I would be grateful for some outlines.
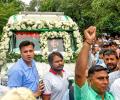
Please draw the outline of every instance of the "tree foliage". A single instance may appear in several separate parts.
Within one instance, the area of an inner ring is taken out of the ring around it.
[[[93,8],[95,22],[94,22],[97,27],[99,28],[100,32],[104,32],[115,33],[120,32],[120,1],[118,0],[98,0],[100,1],[96,0],[93,0],[92,4],[91,4],[92,6],[92,10]]]
[[[95,25],[98,29],[100,33],[103,32],[115,33],[119,33],[120,31],[120,0],[42,0],[41,5],[41,11],[61,11],[65,12],[66,15],[68,15],[74,19],[78,24],[81,30],[89,26],[90,25]]]
[[[85,28],[91,25],[95,25],[97,28],[99,33],[107,32],[110,33],[120,33],[120,0],[32,0],[30,3],[29,8],[28,6],[24,6],[24,10],[31,11],[35,11],[35,8],[37,5],[38,11],[53,12],[60,11],[66,13],[64,14],[69,16],[75,21],[76,21],[79,26],[81,32]],[[5,24],[6,23],[9,16],[14,14],[20,11],[21,7],[23,7],[23,3],[22,5],[21,2],[20,2],[16,0],[1,0],[0,3],[0,30],[1,32],[2,28]],[[5,2],[6,1],[8,2]]]
[[[18,13],[22,8],[22,4],[21,6],[22,2],[15,0],[0,0],[0,33],[2,33],[3,25],[4,27],[7,22],[9,17],[14,14]]]
[[[32,0],[27,8],[28,11],[35,11],[35,7],[37,4],[36,0]],[[39,4],[40,0],[37,1],[39,1],[38,4]],[[40,7],[41,6],[39,6],[39,7]]]

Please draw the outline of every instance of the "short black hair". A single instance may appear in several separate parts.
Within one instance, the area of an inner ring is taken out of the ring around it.
[[[22,47],[32,45],[34,49],[35,46],[33,42],[29,41],[22,41],[19,46],[20,51]]]
[[[51,67],[52,65],[52,64],[54,56],[57,56],[63,59],[63,57],[61,53],[59,52],[55,52],[57,51],[50,53],[48,56],[48,62],[50,65]]]
[[[119,59],[116,51],[115,51],[111,49],[107,50],[105,50],[103,56],[108,55],[108,56],[111,55],[115,55],[116,58]]]
[[[110,43],[108,42],[106,42],[102,44],[102,47],[105,48],[110,46]]]
[[[99,52],[99,56],[101,54],[104,54],[105,50],[100,50]]]
[[[117,46],[118,46],[116,42],[112,41],[111,43],[110,41],[110,46],[114,45]]]
[[[104,66],[98,65],[94,65],[91,67],[90,68],[88,71],[88,77],[92,76],[95,72],[104,71],[106,71],[108,74],[107,69],[107,68],[102,67]]]

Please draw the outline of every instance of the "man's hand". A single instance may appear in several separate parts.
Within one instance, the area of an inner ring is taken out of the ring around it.
[[[44,91],[44,87],[45,87],[43,82],[40,82],[38,86],[38,88],[36,92],[34,94],[35,97],[41,96]]]
[[[91,26],[84,31],[85,38],[86,40],[85,41],[90,44],[92,44],[96,38],[96,27],[95,26]]]

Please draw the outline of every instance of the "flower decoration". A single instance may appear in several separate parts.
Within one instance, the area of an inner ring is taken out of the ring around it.
[[[46,21],[42,20],[35,22],[37,21],[29,20],[24,20],[20,21],[17,21],[11,24],[7,24],[3,29],[3,33],[0,43],[0,60],[4,62],[6,61],[5,58],[6,60],[6,55],[8,52],[9,48],[10,38],[13,34],[12,30],[19,31],[41,31],[40,34],[41,34],[40,41],[41,48],[42,52],[41,53],[44,59],[48,58],[47,57],[48,48],[47,43],[47,39],[49,38],[53,39],[51,38],[62,38],[64,42],[65,52],[64,56],[65,60],[70,60],[73,56],[73,52],[78,53],[80,51],[82,44],[82,39],[79,31],[78,28],[77,24],[73,21],[72,20],[70,21]],[[78,50],[74,51],[71,48],[71,47],[70,34],[73,34],[73,38],[74,38],[76,42],[75,41],[77,49]],[[67,32],[69,31],[73,32],[71,33]],[[44,32],[40,30],[45,30]]]
[[[64,42],[65,52],[65,56],[64,54],[65,58],[68,58],[66,59],[71,60],[69,59],[72,55],[72,51],[73,52],[71,48],[71,46],[70,35],[66,32],[58,32],[52,31],[54,32],[46,32],[40,35],[42,36],[40,38],[41,42],[40,40],[41,46],[42,56],[43,54],[45,59],[46,59],[48,54],[48,50],[47,41],[48,38],[62,38]]]

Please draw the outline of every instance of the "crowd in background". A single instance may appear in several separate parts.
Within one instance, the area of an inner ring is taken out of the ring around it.
[[[12,93],[10,88],[2,87],[1,88],[1,89],[5,89],[5,91],[1,91],[5,93],[6,95],[0,100],[8,100],[7,97],[10,100],[31,100],[35,100],[34,96],[38,99],[37,97],[38,96],[43,96],[43,100],[74,100],[73,96],[75,96],[73,86],[73,84],[69,83],[71,82],[67,80],[69,76],[63,69],[64,64],[63,59],[64,59],[61,54],[58,53],[60,52],[54,52],[48,57],[48,61],[51,67],[50,71],[48,73],[43,80],[44,88],[45,88],[44,90],[42,86],[42,89],[35,87],[37,88],[37,96],[34,94],[33,96],[28,96],[27,94],[33,95],[32,94],[32,92],[29,93],[29,91],[24,94],[22,94],[16,91],[24,91],[24,89],[12,90]],[[97,65],[99,65],[107,69],[107,70],[109,77],[109,83],[107,91],[111,91],[115,97],[115,100],[119,100],[120,96],[119,97],[120,89],[120,84],[119,86],[120,78],[120,37],[116,35],[117,36],[111,37],[110,35],[104,34],[102,36],[98,36],[94,41],[90,47],[89,52],[89,54],[88,59],[89,57],[88,66],[88,71],[92,66]],[[8,85],[9,87],[22,87],[22,77],[18,82],[18,79],[20,79],[20,77],[18,78],[15,76],[17,78],[14,80],[14,86],[11,83],[12,79],[10,82],[8,79]],[[19,83],[19,81],[21,81],[21,84],[17,85],[16,86],[15,80]],[[27,98],[34,98],[32,99],[23,99],[24,95],[26,95],[25,97],[27,96]],[[32,90],[35,94],[35,89],[34,91],[30,88],[32,87],[27,86],[28,89]],[[37,78],[36,84],[39,85],[38,80]],[[23,60],[25,56],[25,55],[23,54],[22,58]],[[36,77],[33,77],[31,72],[31,75],[33,79],[35,78],[36,80]],[[13,99],[12,95],[13,96],[17,97],[14,99]],[[65,95],[69,95],[69,97],[65,97]],[[7,94],[4,92],[9,91]],[[33,57],[29,57],[30,60]],[[12,69],[12,75],[14,73]],[[33,81],[32,81],[33,83],[31,84],[35,85]],[[69,94],[68,91],[68,86],[69,88]],[[23,63],[22,59],[21,61],[19,61]],[[21,98],[22,99],[16,99],[17,98]],[[15,75],[16,75],[18,75],[16,72]],[[71,84],[71,87],[68,85]],[[37,77],[37,73],[36,71],[36,75]],[[87,43],[89,44],[88,40]],[[22,49],[24,47],[23,45]],[[12,99],[10,99],[11,97],[12,97]],[[60,64],[57,63],[59,62]],[[59,67],[61,68],[56,68]],[[27,77],[26,80],[27,82]],[[25,81],[24,83],[26,84]],[[27,91],[26,88],[25,90]],[[56,60],[57,58],[57,62]],[[18,62],[17,64],[19,64]],[[30,66],[32,66],[31,64]],[[19,67],[21,67],[20,65]],[[35,70],[34,68],[33,70]],[[26,87],[25,85],[24,87]],[[1,94],[3,94],[2,92]]]

